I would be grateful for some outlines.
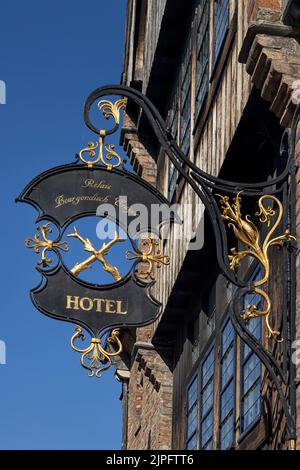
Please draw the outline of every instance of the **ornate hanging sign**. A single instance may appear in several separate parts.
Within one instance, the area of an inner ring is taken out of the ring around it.
[[[294,143],[300,117],[300,107],[297,109],[291,130],[284,133],[280,152],[284,165],[283,171],[275,177],[256,183],[226,181],[208,174],[198,167],[179,148],[158,111],[146,96],[137,90],[121,85],[109,85],[97,89],[87,97],[84,109],[85,124],[99,138],[80,151],[76,162],[47,171],[32,181],[17,199],[32,205],[39,211],[37,234],[26,240],[26,245],[40,255],[37,268],[42,274],[41,285],[31,291],[32,301],[40,311],[54,318],[76,323],[76,330],[71,340],[72,348],[81,353],[81,364],[89,370],[89,375],[98,375],[111,364],[113,357],[121,353],[120,328],[145,325],[152,322],[160,313],[160,304],[151,296],[151,289],[155,282],[155,270],[169,263],[169,258],[162,253],[160,236],[163,222],[180,222],[166,201],[155,189],[123,168],[124,163],[113,146],[105,143],[106,137],[118,129],[120,121],[120,110],[125,108],[126,100],[121,98],[114,103],[104,100],[99,101],[98,107],[107,119],[114,118],[115,126],[109,130],[100,130],[90,121],[90,108],[99,99],[110,95],[125,96],[130,100],[130,106],[137,106],[148,121],[159,143],[161,151],[203,204],[215,235],[216,257],[220,271],[235,288],[229,311],[233,327],[242,340],[261,361],[277,391],[286,421],[287,434],[292,450],[296,445],[295,396],[296,366],[291,362],[293,341],[295,337],[296,246],[295,231],[295,174]],[[280,322],[275,322],[272,299],[268,292],[270,280],[270,251],[271,247],[285,247],[282,257],[288,274],[282,284],[282,316]],[[81,220],[96,215],[115,223],[117,227],[109,238],[100,236],[96,241],[92,239],[91,231],[78,226]],[[262,278],[252,282],[240,277],[239,266],[246,259],[254,259],[263,269]],[[253,317],[262,317],[265,321],[268,341],[256,339],[249,330],[247,323]],[[72,241],[82,248],[81,257],[70,264],[65,262],[65,258],[73,249]],[[261,300],[260,305],[249,305],[242,311],[242,305],[248,293],[255,293]],[[79,348],[74,341],[83,338],[82,326],[92,337],[87,347]],[[245,215],[242,198],[258,208],[254,214]],[[236,245],[229,252],[226,225],[236,237]],[[144,217],[136,224],[135,216],[143,206],[150,217]],[[93,283],[84,275],[93,270],[100,275]],[[55,226],[58,236],[51,236],[50,223]],[[125,275],[123,265],[125,259],[131,266]],[[164,210],[158,210],[154,219],[152,209],[164,206]],[[124,250],[113,257],[113,253],[123,246]],[[276,358],[274,352],[282,346],[282,350]],[[269,350],[269,342],[274,346],[274,351]],[[107,279],[101,283],[102,276]]]
[[[155,282],[155,269],[169,264],[169,258],[161,253],[161,226],[176,220],[167,200],[154,188],[136,175],[124,169],[124,163],[112,145],[105,145],[105,137],[118,129],[120,121],[120,111],[125,105],[125,100],[121,99],[113,103],[103,99],[98,105],[105,117],[114,119],[115,127],[109,131],[100,130],[98,143],[89,142],[88,146],[79,152],[74,163],[52,168],[32,180],[22,192],[17,201],[29,203],[38,211],[38,227],[35,235],[26,239],[26,248],[32,248],[40,257],[36,266],[42,277],[40,285],[31,290],[31,300],[37,309],[51,318],[76,323],[76,331],[70,342],[73,349],[81,353],[81,365],[89,370],[89,375],[100,376],[101,372],[110,366],[113,357],[121,353],[120,328],[146,325],[154,321],[160,311],[160,303],[153,298],[151,291]],[[90,216],[96,216],[110,227],[110,236],[98,236],[96,242],[90,240],[94,233],[84,233],[78,226],[81,220]],[[81,249],[81,257],[70,265],[65,260],[65,256],[70,254],[75,241]],[[82,327],[92,336],[88,347],[80,348],[74,344],[76,339],[84,339]],[[97,276],[93,282],[82,275],[93,269]],[[128,274],[121,274],[125,263],[131,263]],[[144,217],[135,218],[142,208]],[[153,218],[153,208],[157,211]],[[52,235],[53,228],[57,236]]]
[[[161,305],[150,294],[156,278],[156,269],[169,264],[169,257],[162,253],[161,230],[164,223],[180,222],[169,203],[151,185],[124,169],[124,163],[112,144],[106,144],[106,137],[117,131],[120,123],[120,110],[125,108],[126,100],[122,97],[114,103],[102,99],[97,106],[106,119],[113,118],[115,125],[111,130],[100,130],[90,121],[90,108],[99,99],[110,95],[125,96],[130,100],[130,106],[137,106],[148,121],[158,141],[162,154],[167,158],[204,206],[214,232],[216,243],[216,257],[220,271],[235,288],[230,310],[230,318],[237,334],[261,361],[277,391],[286,420],[287,433],[291,450],[296,447],[295,394],[295,365],[291,363],[295,318],[296,265],[295,216],[295,173],[294,146],[296,130],[299,125],[300,108],[297,109],[291,131],[286,131],[282,139],[281,154],[286,168],[277,176],[258,183],[245,183],[229,181],[209,175],[196,166],[179,148],[158,111],[146,96],[132,88],[121,85],[109,85],[97,89],[87,98],[84,109],[84,121],[88,128],[97,135],[97,142],[91,142],[79,152],[76,162],[49,170],[36,178],[24,189],[18,200],[32,205],[39,212],[37,233],[26,240],[26,246],[41,256],[36,267],[42,276],[41,284],[31,291],[32,302],[41,312],[56,319],[72,322],[77,325],[71,340],[72,349],[81,353],[81,364],[93,375],[98,376],[111,365],[113,358],[121,353],[120,327],[142,326],[153,322],[160,312]],[[287,271],[282,290],[284,299],[281,322],[277,327],[273,313],[272,299],[268,292],[270,277],[270,261],[269,252],[272,247],[285,247],[283,258]],[[268,348],[268,343],[253,336],[246,325],[252,317],[264,318],[270,342],[277,348],[283,346],[279,361]],[[262,278],[254,282],[239,278],[239,265],[245,259],[255,259],[263,269]],[[81,222],[92,216],[116,225],[110,236],[99,236],[93,240],[97,228],[86,228]],[[248,293],[255,293],[261,299],[260,306],[250,305],[241,311],[242,302]],[[256,201],[257,213],[244,216],[241,198]],[[86,348],[79,348],[75,340],[84,339],[82,327],[92,336]],[[232,230],[237,240],[236,245],[229,252],[226,225]],[[93,281],[86,275],[91,271],[97,274]],[[137,223],[136,214],[142,210],[144,214]],[[132,263],[125,273],[124,263]],[[80,251],[75,255],[74,242]],[[58,233],[52,234],[51,223]],[[71,262],[65,259],[74,254]],[[290,366],[283,368],[285,362]]]

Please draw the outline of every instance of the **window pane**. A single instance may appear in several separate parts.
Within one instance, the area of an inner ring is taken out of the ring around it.
[[[201,447],[204,447],[211,438],[212,440],[213,434],[213,411],[211,411],[203,421],[201,425]]]
[[[201,414],[200,437],[200,442],[201,448],[206,449],[212,448],[213,444],[213,423],[214,401],[214,347],[208,354],[206,358],[203,362],[201,368]]]
[[[178,131],[178,92],[176,89],[176,91],[173,98],[171,108],[169,112],[169,116],[170,116],[169,120],[170,124],[170,129],[172,136],[175,140],[177,143]],[[178,87],[178,83],[176,86]]]
[[[188,440],[197,430],[197,425],[198,409],[197,405],[194,405],[194,406],[190,412],[189,411],[188,420],[188,425],[187,434]]]
[[[190,145],[190,135],[191,127],[190,129],[191,117],[191,76],[192,72],[191,61],[191,37],[188,37],[187,44],[184,52],[181,69],[181,76],[180,99],[180,106],[181,110],[180,119],[180,143],[182,151],[187,155]]]
[[[196,433],[187,443],[187,449],[190,450],[196,450],[197,448],[197,444]]]
[[[220,420],[222,424],[223,422],[227,416],[231,413],[234,407],[234,385],[233,380],[229,385],[224,391],[221,395],[221,396],[220,404],[221,408]]]
[[[248,393],[244,398],[243,404],[243,408],[244,412],[243,411],[242,429],[245,430],[259,417],[261,410],[260,383],[257,383]]]
[[[168,199],[171,200],[173,196],[176,189],[176,185],[178,176],[178,173],[174,166],[170,161],[169,164],[169,169],[170,167],[169,174],[169,182],[168,195]]]
[[[178,98],[178,90],[179,84],[177,78],[177,83],[175,87],[175,92],[172,99],[171,107],[169,111],[169,115],[168,122],[172,136],[175,140],[178,144],[178,125],[179,121]],[[168,195],[168,199],[171,200],[175,192],[178,175],[178,173],[173,164],[169,161]]]
[[[221,342],[221,370],[220,393],[220,449],[227,449],[232,446],[234,439],[234,429],[235,409],[235,405],[234,401],[235,397],[235,383],[234,379],[235,375],[236,360],[235,353],[234,330],[230,319],[226,324],[222,331]]]
[[[222,337],[222,354],[224,354],[232,343],[234,339],[234,332],[231,321],[229,321],[223,330]]]
[[[200,0],[197,12],[197,19],[198,23],[196,45],[196,55],[197,59],[196,66],[196,116],[198,116],[203,104],[208,91],[209,83],[209,28],[210,6],[210,0]]]
[[[235,366],[235,361],[233,345],[226,353],[223,359],[222,360],[221,384],[222,388],[224,388],[232,377],[233,377]]]
[[[202,368],[202,387],[204,387],[210,379],[212,376],[214,372],[214,366],[213,368],[214,362],[214,350],[213,348],[204,362],[203,361]]]
[[[214,397],[213,395],[214,391],[214,383],[212,379],[211,380],[206,386],[202,393],[202,416],[204,416],[213,405],[213,401]]]
[[[206,445],[201,448],[204,450],[213,450],[213,439],[211,439],[205,444]]]
[[[197,400],[197,392],[198,394],[197,385],[197,378],[196,376],[188,389],[188,409],[190,410]]]
[[[243,392],[245,395],[248,391],[258,379],[260,376],[261,371],[261,367],[260,362],[254,354],[253,353],[244,365],[243,370]]]
[[[242,389],[241,406],[241,430],[242,432],[246,431],[249,426],[254,423],[259,416],[261,411],[261,393],[260,389],[261,385],[261,363],[259,359],[249,347],[242,343],[241,366],[241,385]],[[247,328],[256,339],[261,339],[262,335],[262,321],[260,317],[249,319],[246,325]],[[261,297],[254,293],[249,293],[244,298],[244,309],[246,310],[249,305],[255,305],[258,310],[262,308],[261,302]],[[261,269],[256,272],[251,281],[254,283],[262,277]]]
[[[226,34],[228,30],[229,26],[229,0],[215,0],[214,5],[214,23],[215,45],[215,61],[217,60],[222,48]]]
[[[233,440],[234,434],[233,436],[234,430],[234,417],[232,412],[226,419],[221,428],[220,435],[220,442],[221,440],[220,446],[221,450],[225,450],[231,448],[232,446]]]
[[[261,339],[261,333],[262,325],[261,318],[257,317],[258,318],[251,318],[247,323],[247,328],[252,335],[257,339]],[[255,305],[259,311],[262,307],[261,297],[254,293],[250,293],[245,296],[244,301],[244,311],[251,305]],[[243,349],[243,359],[245,359],[249,353],[252,353],[252,351],[246,344]],[[252,282],[255,282],[261,276],[256,275]]]
[[[187,448],[193,448],[197,441],[198,419],[198,376],[196,375],[188,387],[187,392],[187,404],[188,408],[187,419]]]

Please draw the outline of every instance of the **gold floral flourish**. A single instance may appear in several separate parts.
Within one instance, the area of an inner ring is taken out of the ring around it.
[[[105,145],[106,130],[100,130],[99,133],[100,134],[98,142],[88,142],[88,146],[79,151],[79,158],[90,168],[101,162],[108,170],[120,167],[123,163],[122,159],[115,150],[115,146],[113,144]],[[98,104],[98,108],[106,119],[113,118],[117,127],[120,122],[120,111],[125,109],[127,101],[124,97],[113,103],[107,100],[101,100]],[[88,154],[89,160],[83,155]],[[96,151],[98,148],[98,154],[96,157]],[[104,148],[107,153],[104,156]],[[114,163],[111,162],[115,159]]]
[[[229,255],[230,269],[235,271],[245,257],[250,256],[258,260],[264,269],[263,278],[254,283],[254,292],[264,299],[265,308],[259,311],[255,305],[249,305],[242,317],[246,320],[255,317],[265,317],[269,335],[275,342],[281,342],[280,338],[280,332],[273,329],[270,324],[270,316],[272,305],[268,294],[263,290],[259,288],[263,286],[268,282],[270,274],[270,263],[268,251],[271,246],[282,246],[286,243],[296,239],[288,230],[282,235],[272,238],[282,219],[283,213],[283,207],[281,203],[275,196],[269,195],[265,195],[260,198],[258,203],[259,211],[255,215],[259,218],[260,222],[270,227],[273,218],[277,215],[275,222],[269,231],[263,242],[260,239],[260,234],[258,228],[251,220],[248,214],[244,219],[241,214],[241,193],[238,193],[231,204],[228,196],[217,195],[220,199],[222,211],[222,218],[228,223],[228,227],[232,228],[237,240],[249,249],[239,251],[235,248],[231,249],[231,255]],[[277,206],[278,212],[269,205],[265,205],[266,201],[271,201]]]
[[[114,343],[118,346],[116,352],[109,352],[102,347],[102,340],[99,338],[91,338],[90,345],[83,349],[76,347],[74,343],[76,339],[80,339],[84,342],[85,337],[80,326],[76,326],[75,332],[70,341],[72,349],[82,354],[80,360],[81,366],[89,371],[88,375],[91,377],[95,376],[99,378],[102,372],[110,368],[112,362],[112,358],[118,356],[122,351],[122,344],[119,338],[120,329],[114,329],[110,334],[106,341],[111,344]]]
[[[117,126],[120,122],[120,111],[121,109],[125,109],[127,101],[126,98],[122,98],[113,103],[108,100],[102,100],[98,102],[98,108],[103,114],[106,119],[108,119],[112,116]]]
[[[92,142],[88,142],[88,147],[84,148],[79,152],[79,156],[82,161],[87,164],[88,168],[93,168],[93,166],[100,162],[109,170],[120,167],[123,163],[122,159],[115,150],[115,146],[112,144],[108,145],[104,145],[105,135],[104,131],[101,131],[100,137],[97,143]],[[90,158],[95,158],[96,154],[95,150],[99,149],[97,158],[92,160],[87,160],[84,156],[84,154],[88,154]],[[106,155],[104,155],[103,148],[107,151]],[[113,158],[115,158],[115,163],[111,163]]]
[[[25,240],[25,246],[28,248],[33,248],[35,253],[39,254],[41,251],[41,258],[38,264],[44,267],[49,267],[52,262],[52,258],[47,258],[46,253],[49,251],[54,251],[55,248],[66,252],[69,248],[67,242],[56,242],[47,238],[47,233],[52,233],[52,229],[49,225],[49,223],[42,226],[38,226],[37,229],[41,234],[36,233],[33,238],[31,236]],[[40,234],[42,238],[40,240]]]
[[[142,263],[146,263],[146,267],[138,272],[139,279],[155,281],[154,270],[154,264],[156,264],[158,269],[163,265],[169,265],[170,261],[170,257],[162,255],[161,251],[159,248],[160,245],[159,240],[150,238],[142,240],[141,245],[141,253],[134,252],[128,249],[126,253],[126,258],[129,260],[138,260]]]

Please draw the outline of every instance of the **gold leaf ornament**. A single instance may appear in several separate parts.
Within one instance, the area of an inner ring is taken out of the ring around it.
[[[76,326],[74,335],[71,338],[70,342],[72,349],[81,354],[80,362],[83,368],[87,370],[90,377],[94,376],[98,378],[100,377],[102,372],[110,368],[112,364],[112,359],[117,356],[119,356],[123,349],[122,344],[119,338],[120,330],[116,328],[112,330],[105,343],[116,345],[116,350],[113,352],[109,351],[103,346],[103,342],[101,338],[91,338],[90,343],[86,348],[81,349],[75,345],[75,341],[79,339],[83,341],[86,339],[80,326]]]
[[[135,251],[127,250],[126,255],[127,260],[138,260],[143,266],[138,272],[138,277],[143,280],[151,281],[155,281],[155,265],[159,269],[164,265],[166,266],[170,264],[170,257],[162,254],[159,240],[151,238],[141,240],[141,253]]]
[[[270,273],[270,261],[268,251],[271,246],[282,246],[286,243],[296,239],[287,229],[283,235],[272,238],[274,233],[280,224],[283,214],[283,207],[279,199],[271,195],[265,195],[260,198],[258,202],[259,211],[255,214],[259,219],[262,224],[266,224],[270,229],[264,239],[265,240],[261,240],[261,235],[258,229],[248,214],[244,219],[241,214],[241,193],[238,193],[231,204],[228,196],[217,195],[220,199],[220,203],[222,211],[222,219],[227,222],[228,227],[232,229],[238,241],[247,248],[239,251],[233,247],[229,256],[229,265],[231,270],[235,271],[238,267],[243,259],[249,256],[256,259],[264,269],[263,277],[254,284],[254,292],[264,299],[265,308],[259,311],[255,305],[249,305],[242,317],[246,320],[256,317],[265,317],[269,335],[275,342],[280,342],[280,332],[273,329],[270,323],[270,315],[272,307],[271,301],[267,293],[258,287],[264,286],[269,281]],[[270,205],[271,201],[275,208]]]
[[[48,234],[52,233],[52,229],[48,223],[44,225],[36,227],[39,233],[35,234],[34,237],[28,237],[25,241],[25,245],[27,248],[34,249],[34,252],[37,254],[41,253],[41,258],[38,262],[38,265],[42,265],[44,267],[48,267],[52,264],[52,259],[47,257],[47,253],[50,251],[55,251],[55,249],[67,252],[69,248],[67,241],[61,242],[56,242],[48,238]]]

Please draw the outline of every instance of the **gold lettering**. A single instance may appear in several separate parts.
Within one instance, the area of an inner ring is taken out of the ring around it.
[[[79,304],[81,309],[87,311],[89,311],[93,309],[93,300],[87,297],[83,298],[81,298]],[[88,306],[86,306],[86,303],[88,303]]]
[[[96,310],[97,312],[101,312],[102,314],[103,309],[102,311],[103,307],[102,304],[105,302],[104,299],[96,299],[98,298],[94,299],[94,304],[96,304]]]
[[[102,189],[109,190],[111,189],[111,185],[106,182],[107,181],[102,180],[99,182],[98,182],[93,179],[87,179],[83,182],[85,183],[81,186],[84,188],[86,188],[90,187],[96,189]]]
[[[79,310],[79,297],[77,296],[73,296],[67,295],[67,303],[66,308],[69,309],[75,310]]]
[[[67,197],[64,196],[66,195],[60,195],[55,198],[55,208],[59,208],[60,207],[68,204],[73,205],[78,205],[82,202],[88,201],[89,202],[93,202],[108,203],[109,201],[109,197],[108,195],[104,196],[101,196],[97,193],[96,193],[92,195],[78,195]]]
[[[122,306],[123,302],[119,300],[117,302],[116,300],[117,308],[116,313],[121,315],[125,315],[127,314],[127,310],[122,311]]]
[[[81,298],[78,296],[66,295],[66,309],[90,311],[93,310],[99,313],[104,313],[122,315],[127,315],[126,301],[122,300],[113,300],[97,298],[93,298],[85,297]]]
[[[58,196],[55,199],[56,206],[55,207],[57,208],[64,204],[65,203],[64,196],[62,195]]]
[[[115,307],[115,301],[111,300],[106,300],[106,313],[108,313],[112,314],[116,313],[116,310],[110,310]]]

